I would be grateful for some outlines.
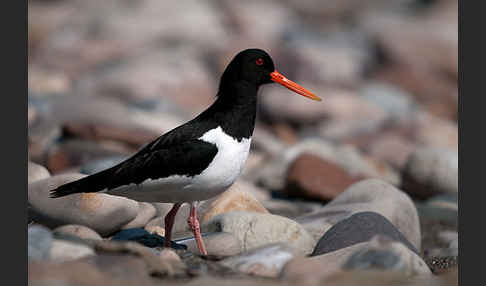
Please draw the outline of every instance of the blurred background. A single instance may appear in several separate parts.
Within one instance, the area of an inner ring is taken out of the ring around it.
[[[442,245],[436,234],[440,229],[457,230],[458,72],[458,0],[346,0],[324,1],[302,0],[269,1],[125,0],[30,0],[28,4],[28,124],[29,160],[46,167],[52,175],[68,172],[91,174],[123,160],[147,143],[198,114],[214,101],[220,77],[225,67],[237,52],[249,48],[262,48],[272,56],[279,72],[317,94],[324,101],[316,102],[297,95],[278,85],[266,85],[260,89],[257,120],[250,156],[240,181],[259,190],[259,200],[272,213],[294,218],[308,211],[309,203],[304,208],[295,207],[301,201],[316,202],[319,206],[331,200],[351,184],[364,178],[380,178],[407,192],[416,202],[422,225],[423,248],[427,251]],[[432,205],[452,212],[433,212]],[[282,204],[275,199],[283,199],[295,205]]]
[[[51,172],[56,173],[109,155],[114,158],[128,154],[150,140],[193,117],[213,102],[221,72],[236,53],[244,49],[254,47],[265,49],[273,57],[278,71],[324,98],[321,103],[311,102],[277,85],[265,86],[260,90],[258,120],[255,148],[270,148],[274,145],[291,145],[305,138],[316,137],[344,145],[350,145],[397,170],[402,167],[407,156],[417,145],[430,145],[457,150],[458,72],[458,4],[456,0],[351,0],[329,1],[296,0],[278,1],[199,1],[193,0],[171,1],[148,0],[130,1],[33,0],[28,2],[28,82],[29,152],[30,160],[46,165]],[[278,139],[277,143],[260,146],[261,141]]]

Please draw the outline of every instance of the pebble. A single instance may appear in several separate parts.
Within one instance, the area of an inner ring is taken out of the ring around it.
[[[28,164],[28,184],[40,180],[50,177],[50,174],[48,170],[44,167],[38,164],[29,161]]]
[[[420,250],[421,242],[421,234],[419,220],[416,207],[408,195],[386,182],[376,179],[369,179],[358,182],[352,185],[337,197],[318,211],[294,219],[307,229],[313,236],[317,240],[321,238],[331,227],[340,221],[356,213],[368,211],[376,212],[389,220],[405,237],[416,249]]]
[[[301,254],[309,254],[312,250],[315,244],[314,238],[300,225],[294,221],[284,217],[270,214],[254,213],[239,211],[226,213],[213,217],[210,221],[202,226],[202,231],[215,231],[232,233],[240,242],[244,251],[248,251],[254,248],[262,246],[267,244],[280,242],[287,243],[298,250]]]
[[[369,241],[356,244],[321,255],[308,258],[295,258],[288,262],[281,271],[281,278],[291,280],[304,279],[304,277],[312,277],[313,280],[320,280],[328,278],[332,275],[346,269],[379,269],[380,265],[386,268],[396,270],[410,275],[425,274],[430,274],[431,272],[426,263],[415,253],[399,242],[394,242],[385,237],[380,236],[376,236]]]
[[[58,227],[53,230],[53,234],[57,235],[59,234],[64,235],[68,235],[77,237],[83,239],[98,240],[102,240],[102,237],[97,233],[93,230],[83,225],[82,225],[68,224],[70,225],[65,225]]]
[[[89,193],[75,194],[59,198],[49,198],[49,191],[63,184],[85,177],[85,175],[73,173],[54,176],[29,184],[28,191],[29,217],[35,221],[45,224],[50,227],[55,227],[67,224],[78,224],[86,226],[92,229],[103,236],[108,235],[118,230],[124,225],[133,220],[136,216],[138,212],[138,202],[121,197],[104,194],[94,193]]]
[[[233,211],[243,211],[263,213],[269,213],[256,197],[267,199],[270,195],[264,192],[260,189],[252,184],[241,180],[239,180],[223,193],[215,197],[200,203],[198,209],[198,218],[201,225],[208,221],[216,215]],[[172,232],[175,239],[191,233],[191,231],[187,223],[191,206],[185,202],[180,208],[175,218]],[[172,207],[173,203],[152,203],[156,210],[156,217],[150,220],[146,225],[148,227],[158,226],[163,228],[165,225],[165,217]]]
[[[156,215],[156,211],[155,207],[151,204],[146,202],[138,202],[139,205],[138,212],[137,216],[131,221],[127,224],[121,227],[123,228],[120,229],[138,228],[142,227],[142,228]]]
[[[223,265],[240,272],[252,275],[268,277],[277,277],[285,264],[294,257],[302,256],[299,251],[298,251],[284,243],[276,243],[256,248],[250,251],[248,251],[237,256],[233,256],[225,259],[220,262]]]
[[[269,213],[264,207],[251,193],[246,191],[240,185],[234,186],[235,185],[216,197],[203,202],[200,206],[198,212],[200,212],[201,219],[200,223],[203,224],[207,222],[217,215],[234,211],[242,211],[260,213]]]
[[[302,153],[293,161],[288,170],[285,189],[281,193],[286,196],[320,200],[326,202],[332,200],[347,188],[354,183],[365,178],[359,175],[354,176],[338,165],[314,155],[307,153]]]
[[[224,232],[216,232],[212,233],[203,233],[203,240],[208,254],[220,257],[224,257],[233,256],[238,254],[242,252],[242,247],[240,242],[233,234]],[[186,245],[188,250],[189,251],[195,254],[200,254],[197,244],[193,236],[189,238],[181,239],[174,241],[177,243]]]
[[[389,238],[402,243],[415,253],[419,251],[404,237],[402,233],[393,226],[386,218],[379,214],[374,212],[360,212],[338,222],[329,229],[318,242],[311,256],[318,256],[359,243],[369,241],[374,236],[379,234],[388,236]]]
[[[52,247],[51,247],[49,256],[53,261],[60,262],[74,260],[95,254],[94,250],[90,247],[86,245],[72,242],[72,241],[58,239],[54,239],[52,243]]]
[[[447,149],[435,148],[425,148],[417,148],[409,157],[405,168],[403,172],[403,178],[402,187],[407,193],[420,198],[428,198],[435,195],[447,193],[458,193],[458,153]]]
[[[118,261],[120,257],[134,256],[141,258],[144,266],[143,271],[137,272],[138,273],[146,273],[152,276],[164,277],[165,276],[176,276],[185,274],[186,269],[185,265],[179,260],[174,258],[174,254],[163,254],[157,250],[147,247],[132,241],[110,241],[106,240],[104,241],[98,241],[94,246],[96,252],[111,256],[113,260]],[[97,255],[95,258],[100,256],[102,255]]]
[[[375,236],[370,240],[368,245],[354,252],[343,265],[344,268],[350,270],[367,270],[372,269],[390,271],[401,271],[408,275],[427,274],[431,273],[431,272],[427,265],[416,252],[411,251],[410,247],[398,241],[392,240],[389,236],[380,234]]]
[[[49,229],[41,225],[33,225],[28,227],[28,261],[40,260],[44,260],[48,259],[51,247],[52,247],[53,235]]]

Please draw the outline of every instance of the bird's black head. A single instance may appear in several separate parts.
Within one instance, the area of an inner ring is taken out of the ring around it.
[[[245,82],[257,86],[267,83],[271,83],[270,73],[274,71],[275,69],[273,61],[269,55],[264,51],[260,49],[247,49],[238,53],[229,64],[226,68],[221,79],[221,84],[224,84],[232,82]]]
[[[299,85],[289,80],[276,70],[272,59],[266,52],[260,49],[247,49],[238,53],[229,64],[222,75],[219,88],[220,93],[230,89],[236,85],[254,87],[256,91],[260,85],[275,82],[280,84],[297,93],[315,100],[320,101],[320,98],[316,96],[312,93]]]

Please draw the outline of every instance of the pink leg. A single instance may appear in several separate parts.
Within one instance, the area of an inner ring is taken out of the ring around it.
[[[201,254],[206,255],[208,254],[205,248],[201,235],[199,222],[197,216],[197,210],[198,202],[192,202],[191,204],[190,215],[188,219],[188,223],[193,232],[199,249],[201,253]]]
[[[165,236],[164,247],[166,247],[170,248],[171,236],[172,229],[177,211],[178,211],[182,204],[183,203],[175,203],[171,209],[167,214],[164,219],[165,223]]]

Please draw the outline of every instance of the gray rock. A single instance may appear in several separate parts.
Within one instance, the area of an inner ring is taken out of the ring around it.
[[[418,254],[413,252],[405,245],[399,242],[391,240],[388,236],[376,235],[369,243],[369,244],[354,252],[343,265],[343,269],[354,270],[368,270],[372,269],[376,270],[399,271],[409,274],[429,274],[431,272],[426,263],[422,260]]]
[[[203,234],[203,240],[207,251],[209,255],[213,255],[223,257],[231,256],[239,254],[243,250],[240,242],[233,234],[224,232],[216,232],[214,233],[207,233]],[[176,243],[186,245],[188,250],[193,253],[200,254],[197,244],[193,236],[188,238],[186,238],[175,240]]]
[[[91,229],[83,225],[79,225],[72,224],[68,225],[65,225],[58,227],[52,231],[56,235],[65,235],[74,236],[82,239],[101,240],[102,240],[102,238],[98,233]]]
[[[115,231],[135,218],[138,211],[138,202],[121,197],[97,193],[89,193],[75,194],[59,198],[49,198],[49,191],[61,185],[75,180],[84,177],[84,175],[78,174],[65,174],[55,176],[29,184],[28,192],[29,214],[30,218],[51,227],[55,227],[67,224],[78,224],[87,226],[102,235],[107,235]]]
[[[414,204],[406,193],[383,181],[375,179],[367,179],[354,184],[349,187],[337,197],[320,210],[313,213],[296,218],[295,220],[303,226],[313,235],[315,239],[319,239],[334,225],[340,221],[358,212],[372,211],[380,214],[389,220],[406,238],[416,249],[421,250],[421,234],[418,214]]]
[[[227,258],[220,262],[223,265],[240,272],[253,275],[269,277],[277,277],[285,264],[294,257],[302,256],[300,252],[284,243],[276,243],[257,248],[234,257]]]
[[[65,240],[59,239],[53,239],[52,246],[50,250],[49,256],[51,260],[58,262],[62,262],[74,260],[95,254],[94,250],[90,247],[84,244],[76,243],[72,241]]]
[[[346,219],[341,220],[327,231],[317,244],[311,256],[323,255],[324,254],[359,243],[369,241],[376,235],[384,235],[393,240],[401,242],[411,250],[418,254],[418,251],[387,219],[378,213],[370,212],[360,212],[353,215]]]
[[[28,164],[28,184],[32,183],[32,182],[44,179],[50,177],[50,174],[48,170],[44,167],[35,163],[29,161]]]
[[[304,228],[294,221],[284,217],[269,214],[255,213],[236,211],[216,216],[201,228],[205,231],[212,231],[227,232],[231,233],[239,240],[244,251],[248,251],[257,247],[279,242],[286,243],[298,250],[302,254],[309,254],[312,250],[315,244],[315,240]]]
[[[436,195],[446,193],[458,193],[458,153],[449,149],[433,148],[424,147],[416,150],[409,156],[403,175],[402,188],[410,194],[422,198],[427,198]]]
[[[145,202],[139,202],[138,214],[137,215],[134,219],[127,224],[122,227],[122,229],[126,229],[133,228],[144,227],[154,216],[155,218],[156,212],[157,212],[155,208],[152,204]]]
[[[50,230],[40,225],[35,225],[28,227],[28,257],[29,261],[34,260],[43,260],[48,259],[50,250],[52,246],[53,236]]]
[[[426,263],[415,253],[401,243],[393,241],[382,236],[376,236],[368,242],[360,243],[321,255],[308,258],[294,258],[285,265],[281,272],[281,278],[285,280],[311,277],[316,281],[327,278],[344,270],[348,270],[352,269],[356,270],[360,269],[373,270],[393,270],[407,274],[407,276],[421,274],[430,274],[431,272]]]

